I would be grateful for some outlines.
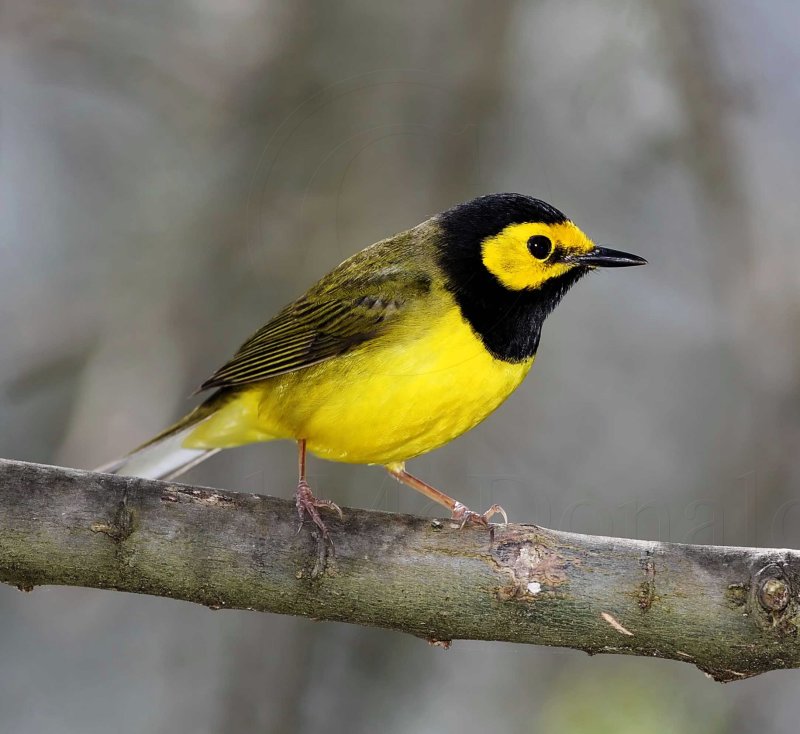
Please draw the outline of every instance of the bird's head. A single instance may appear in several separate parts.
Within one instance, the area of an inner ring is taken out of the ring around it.
[[[641,257],[594,244],[576,225],[558,210],[543,201],[520,194],[505,193],[486,195],[452,208],[435,218],[441,230],[440,260],[448,284],[465,316],[490,350],[497,356],[514,361],[532,356],[537,348],[542,323],[570,287],[585,274],[597,268],[641,265],[647,262]]]

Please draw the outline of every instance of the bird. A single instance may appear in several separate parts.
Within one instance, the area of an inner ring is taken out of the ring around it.
[[[337,462],[383,466],[394,478],[448,509],[454,521],[487,526],[494,515],[508,516],[499,504],[479,513],[405,470],[407,461],[449,443],[484,420],[519,387],[534,363],[545,319],[578,281],[594,270],[647,264],[640,256],[597,245],[558,209],[539,199],[516,193],[487,194],[457,205],[405,231],[372,244],[344,261],[282,310],[244,342],[232,358],[203,382],[198,391],[214,391],[186,416],[126,456],[98,470],[155,479],[172,479],[221,450],[256,442],[289,439],[298,445],[298,475],[295,503],[301,526],[308,519],[324,539],[329,535],[321,510],[343,514],[334,502],[316,497],[306,479],[306,453]]]

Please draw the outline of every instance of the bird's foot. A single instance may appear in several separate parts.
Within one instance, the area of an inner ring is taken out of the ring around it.
[[[488,526],[490,518],[498,514],[502,516],[505,524],[508,524],[508,518],[506,513],[500,505],[495,504],[482,514],[472,511],[460,502],[457,501],[452,511],[451,519],[460,523],[461,529],[468,523],[477,525]]]
[[[319,499],[314,496],[307,482],[301,480],[298,484],[295,495],[295,500],[298,513],[300,520],[299,532],[307,516],[312,521],[319,531],[323,540],[329,541],[329,537],[327,529],[320,515],[319,508],[325,508],[334,511],[338,514],[340,519],[343,519],[343,514],[339,506],[330,500]]]
[[[311,578],[316,578],[326,571],[328,555],[335,556],[334,547],[329,535],[327,528],[321,517],[319,509],[324,508],[337,512],[340,518],[344,518],[342,512],[338,505],[331,501],[316,498],[305,480],[301,480],[298,484],[295,495],[296,505],[300,521],[297,533],[301,530],[306,517],[310,518],[318,531],[314,534],[316,538],[317,552],[317,557],[311,573]]]

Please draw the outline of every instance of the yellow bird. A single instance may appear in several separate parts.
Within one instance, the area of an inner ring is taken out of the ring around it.
[[[200,387],[215,390],[199,407],[134,452],[100,470],[153,478],[173,478],[221,449],[257,442],[288,438],[299,445],[299,474],[295,503],[302,522],[308,516],[327,537],[319,507],[341,512],[333,502],[315,498],[305,479],[306,450],[331,461],[383,465],[393,477],[446,507],[456,521],[487,523],[493,514],[506,515],[497,504],[481,515],[405,471],[405,461],[444,445],[484,420],[519,386],[533,364],[545,318],[579,279],[597,267],[620,267],[646,264],[640,257],[595,245],[575,224],[549,204],[523,194],[489,194],[454,207],[406,231],[376,243],[350,257],[284,309],[245,342],[234,356]]]

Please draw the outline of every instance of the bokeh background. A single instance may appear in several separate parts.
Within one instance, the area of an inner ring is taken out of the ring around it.
[[[158,2],[5,0],[0,11],[0,456],[89,468],[125,452],[188,409],[190,391],[275,311],[347,255],[459,201],[490,191],[521,191],[552,201],[599,241],[648,257],[648,268],[597,274],[571,293],[545,326],[540,357],[525,385],[490,420],[449,446],[412,464],[413,469],[476,508],[500,501],[513,518],[570,530],[679,541],[800,547],[800,341],[800,262],[796,225],[800,191],[800,10],[793,0],[648,0],[368,2],[162,0]],[[791,732],[800,716],[800,671],[782,671],[722,688],[684,664],[501,644],[457,642],[448,653],[392,632],[253,613],[217,612],[170,600],[80,589],[39,588],[29,595],[0,589],[0,731],[14,734],[316,732]],[[291,496],[296,456],[288,443],[228,451],[191,472],[192,482]],[[319,492],[338,503],[424,513],[436,510],[371,468],[315,463],[310,470]]]

